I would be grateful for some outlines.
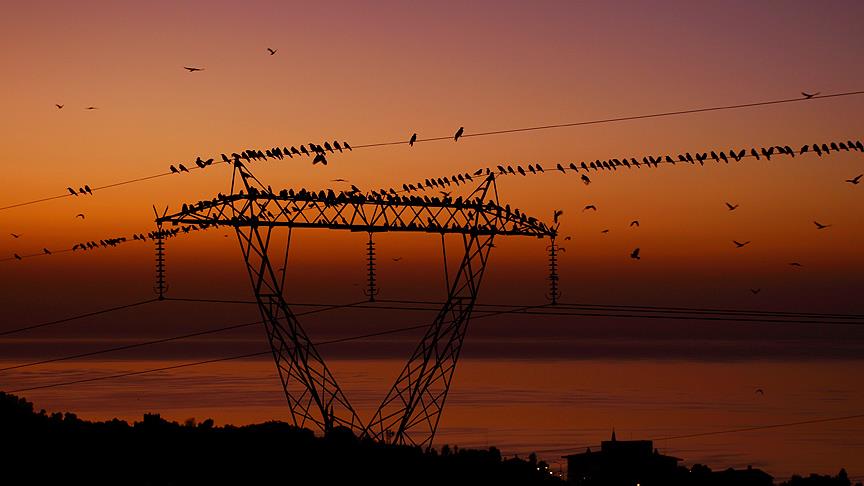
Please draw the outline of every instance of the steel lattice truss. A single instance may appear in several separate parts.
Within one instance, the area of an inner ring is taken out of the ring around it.
[[[262,184],[242,165],[235,165],[235,183],[238,176],[243,186],[232,184],[232,194],[184,205],[179,212],[157,218],[157,224],[215,226],[230,226],[235,228],[293,420],[297,426],[311,426],[326,432],[336,426],[348,427],[357,434],[388,442],[430,447],[445,403],[494,238],[499,235],[555,237],[556,231],[538,220],[499,204],[494,174],[490,174],[468,197],[456,199],[376,194],[369,196],[356,192],[338,194],[331,190],[318,192],[283,190],[277,193]],[[370,233],[396,231],[460,234],[465,252],[459,267],[449,283],[447,299],[369,423],[364,425],[287,303],[284,294],[284,274],[277,276],[270,259],[272,235],[281,227],[337,229]]]

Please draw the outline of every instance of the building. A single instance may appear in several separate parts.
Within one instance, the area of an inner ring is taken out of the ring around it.
[[[614,429],[610,441],[601,441],[600,451],[591,451],[590,448],[583,453],[564,456],[568,465],[568,482],[579,485],[628,486],[648,486],[669,484],[671,479],[681,474],[678,464],[681,459],[661,454],[653,447],[653,442],[649,440],[617,441]]]

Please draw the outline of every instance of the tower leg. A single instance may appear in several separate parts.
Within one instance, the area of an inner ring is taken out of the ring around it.
[[[493,236],[463,235],[465,254],[449,288],[448,297],[442,308],[414,351],[366,429],[368,436],[380,441],[418,446],[429,450],[435,434],[461,350],[468,322],[472,312],[492,244]]]
[[[274,359],[289,406],[293,422],[296,426],[316,428],[326,433],[335,426],[346,426],[358,435],[364,430],[361,422],[320,355],[284,299],[281,282],[271,266],[268,253],[273,227],[266,226],[236,227],[238,238],[265,327]]]

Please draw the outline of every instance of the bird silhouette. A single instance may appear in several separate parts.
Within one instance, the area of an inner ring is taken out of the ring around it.
[[[80,213],[75,216],[76,217],[83,219],[81,220],[85,219],[85,215],[82,213]]]
[[[396,262],[397,262],[403,259],[401,258],[403,257],[395,257],[391,259]]]
[[[22,235],[20,234],[10,233],[11,236],[16,239],[20,238]]]
[[[87,194],[92,195],[92,191],[89,185],[84,185],[84,190],[85,190]]]
[[[803,267],[803,265],[798,262],[791,262],[787,265],[794,267]]]
[[[729,211],[733,211],[739,207],[739,204],[734,204],[734,205],[727,202],[725,203]]]
[[[53,254],[51,252],[51,251],[46,248],[43,248],[43,253],[49,255]]]
[[[860,174],[855,177],[851,179],[846,180],[845,182],[850,183],[854,185],[858,185],[863,177],[864,177],[864,174]]]
[[[327,165],[328,161],[323,153],[319,153],[314,157],[313,161],[313,165],[320,163],[324,165]]]
[[[764,395],[764,390],[760,388],[757,388],[754,393],[762,395]]]
[[[739,242],[735,240],[733,240],[733,244],[737,247],[735,248],[741,248],[749,244],[750,242],[749,240],[745,242]]]
[[[464,127],[460,127],[455,133],[454,137],[454,141],[458,141],[459,138],[463,135],[464,131]]]
[[[277,49],[273,49],[268,47],[267,50],[271,56],[277,54],[275,53],[279,50]]]
[[[583,209],[583,211],[589,210],[597,211],[597,209],[595,205],[591,204],[590,205],[586,205]]]
[[[634,226],[639,227],[640,225],[639,221],[637,220],[632,220],[629,226],[632,227]]]
[[[412,148],[417,139],[417,133],[413,133],[409,140],[409,146]]]
[[[179,170],[182,172],[189,172],[189,170],[182,164],[178,164]]]
[[[67,191],[71,194],[75,196],[78,196],[77,192],[72,188],[71,187],[67,187]]]
[[[754,295],[759,294],[761,292],[761,288],[752,289],[752,288],[748,290]]]
[[[66,105],[61,104],[56,104],[54,105],[58,108],[56,109],[61,109]]]
[[[813,221],[814,224],[817,228],[819,230],[825,229],[832,226],[833,225],[827,224],[829,225],[820,224],[819,222],[815,221]]]
[[[95,106],[89,106],[84,109],[86,110],[96,110],[99,108]]]
[[[196,72],[205,70],[203,69],[205,68],[191,67],[184,66],[184,69],[191,73],[192,72]]]
[[[639,260],[641,259],[640,254],[640,248],[636,248],[631,252],[630,257],[632,259]]]
[[[585,174],[582,174],[581,176],[581,180],[583,181],[585,185],[589,185],[591,182],[590,178]]]
[[[13,253],[14,258],[18,260],[22,260],[22,257],[16,253]]]
[[[568,241],[572,239],[572,237],[571,236],[567,236],[563,239],[566,241]]]
[[[334,182],[349,182],[346,179],[340,178],[339,178],[331,180]]]
[[[611,230],[607,229],[605,229],[601,231],[602,234],[606,234]]]
[[[170,168],[171,173],[179,173],[179,170],[173,165],[171,165]]]
[[[802,91],[801,93],[804,97],[806,99],[810,99],[819,95],[820,93],[821,92],[810,93],[804,92]]]
[[[565,212],[562,210],[555,210],[553,214],[553,222],[557,224],[560,217]]]

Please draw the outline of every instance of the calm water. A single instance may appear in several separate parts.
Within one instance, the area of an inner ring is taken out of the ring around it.
[[[861,386],[864,361],[836,361],[788,362],[769,361],[735,362],[585,360],[523,361],[517,360],[467,359],[460,362],[436,442],[472,446],[495,445],[507,454],[543,451],[539,455],[558,467],[567,447],[580,451],[607,438],[614,426],[620,439],[654,438],[864,413],[864,391]],[[145,412],[158,412],[173,420],[214,418],[218,423],[245,423],[288,418],[272,362],[264,359],[223,363],[24,393],[37,407],[53,411],[73,411],[86,419],[122,418],[135,421]],[[684,439],[660,440],[655,444],[662,452],[717,468],[759,466],[777,477],[813,472],[834,473],[844,466],[854,478],[864,476],[864,419]],[[402,364],[399,360],[333,360],[331,366],[361,416],[369,417]],[[168,365],[174,361],[80,361],[3,373],[0,388],[5,390],[84,377]]]

